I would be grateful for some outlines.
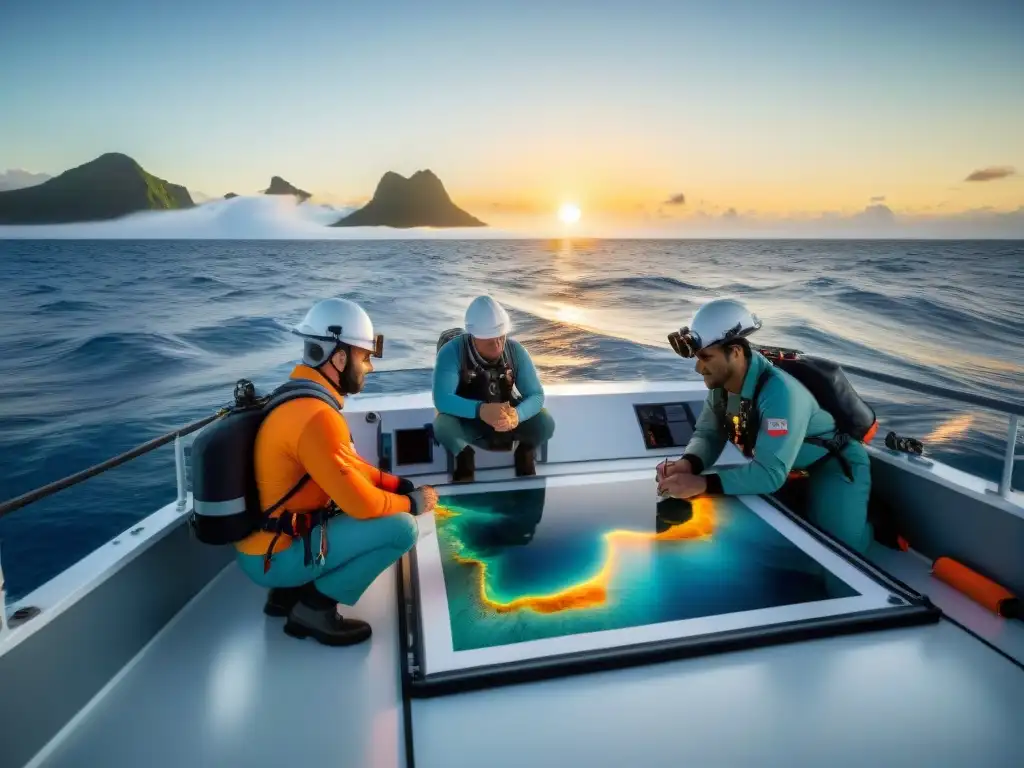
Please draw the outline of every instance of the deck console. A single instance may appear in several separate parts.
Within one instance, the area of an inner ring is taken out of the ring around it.
[[[645,446],[648,450],[684,447],[692,436],[696,423],[696,419],[689,403],[685,402],[671,402],[673,403],[633,404],[642,434]]]

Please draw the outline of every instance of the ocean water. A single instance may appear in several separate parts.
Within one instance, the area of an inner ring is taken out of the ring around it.
[[[437,539],[447,598],[453,651],[508,645],[542,639],[774,608],[858,595],[858,591],[829,571],[736,498],[657,501],[649,479],[623,478],[612,482],[532,487],[502,492],[473,492],[441,497],[437,518]]]
[[[94,464],[201,417],[230,401],[233,383],[243,376],[268,389],[286,376],[301,350],[289,329],[318,298],[344,295],[363,303],[386,338],[386,352],[366,391],[406,391],[428,387],[436,340],[442,330],[461,324],[462,310],[477,293],[490,292],[506,305],[545,382],[634,378],[659,379],[697,378],[692,364],[673,355],[666,340],[704,300],[723,295],[742,296],[764,319],[760,342],[788,345],[846,362],[976,393],[1024,402],[1024,243],[988,241],[535,241],[375,240],[371,241],[13,240],[0,242],[0,498],[11,498]],[[172,446],[168,446],[0,519],[0,553],[11,596],[24,595],[176,496]],[[995,481],[1005,446],[1006,417],[855,379],[880,416],[883,430],[920,437],[929,455]],[[1016,463],[1015,486],[1024,487],[1024,462]]]

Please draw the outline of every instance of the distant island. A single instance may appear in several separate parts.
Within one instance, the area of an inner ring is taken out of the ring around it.
[[[399,228],[430,227],[440,228],[459,227],[481,227],[488,226],[453,203],[439,178],[431,170],[421,170],[407,178],[390,171],[382,177],[370,202],[330,226],[337,227],[380,226]]]
[[[293,195],[297,197],[301,203],[312,197],[311,193],[305,191],[297,188],[279,176],[273,176],[269,187],[263,193],[267,195]]]
[[[142,211],[193,208],[195,204],[187,188],[154,176],[146,171],[132,158],[121,153],[106,153],[91,161],[67,171],[38,185],[0,192],[0,224],[58,224],[112,219]]]
[[[188,189],[150,174],[127,154],[111,152],[40,183],[33,175],[22,172],[13,182],[33,185],[0,192],[0,225],[38,225],[74,223],[114,219],[142,211],[193,209],[197,204]],[[390,170],[382,176],[371,199],[365,206],[348,214],[329,226],[336,227],[446,228],[461,227],[487,227],[484,223],[453,203],[440,179],[431,170],[419,170],[408,179]],[[262,195],[294,195],[300,204],[312,199],[312,194],[275,175]],[[230,191],[222,197],[229,201],[240,195]]]

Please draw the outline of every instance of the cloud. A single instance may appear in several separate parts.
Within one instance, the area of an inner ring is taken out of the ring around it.
[[[230,200],[215,199],[189,209],[181,210],[139,212],[115,220],[53,225],[23,226],[0,226],[0,238],[78,238],[119,239],[128,238],[151,239],[285,239],[330,238],[335,231],[326,226],[338,220],[347,212],[307,203],[299,205],[293,196],[238,196]]]
[[[855,211],[823,210],[784,214],[768,214],[730,207],[716,213],[700,210],[685,216],[649,220],[633,227],[604,235],[610,237],[768,239],[776,238],[817,239],[1016,239],[1024,237],[1024,206],[1009,211],[990,208],[980,208],[954,213],[947,210],[896,210],[882,203],[873,203]],[[595,233],[591,236],[601,237],[603,233]]]
[[[886,201],[886,196],[883,195],[879,196],[874,196],[869,199],[872,204],[883,203]]]
[[[887,206],[883,204],[877,203],[868,206],[862,211],[856,214],[852,218],[856,221],[860,221],[883,225],[887,225],[895,222],[896,217],[893,211]]]
[[[396,230],[384,227],[333,228],[329,226],[350,210],[298,203],[292,196],[249,195],[227,200],[214,200],[188,210],[143,212],[111,221],[58,225],[26,226],[0,226],[0,239],[237,239],[241,240],[448,239],[474,240],[560,238],[565,234],[556,220],[527,227],[506,227]],[[581,237],[610,238],[810,238],[843,239],[871,238],[902,239],[985,238],[1024,239],[1024,206],[1007,212],[985,207],[959,212],[894,211],[886,205],[875,203],[855,212],[813,211],[783,215],[758,214],[743,208],[742,216],[733,207],[716,214],[705,210],[665,218],[655,215],[616,220],[595,217],[582,224],[576,233]]]
[[[976,170],[966,177],[965,181],[974,182],[981,182],[1002,179],[1016,174],[1016,170],[1012,167],[1006,166],[992,167]]]
[[[34,173],[19,169],[10,169],[0,174],[0,191],[5,191],[31,187],[43,183],[53,177],[43,173]]]
[[[686,197],[684,193],[677,193],[672,195],[663,202],[662,205],[676,206],[685,205],[686,201]]]
[[[146,211],[111,220],[56,225],[0,226],[0,239],[165,239],[244,240],[449,239],[506,239],[527,236],[520,232],[491,228],[456,228],[437,230],[422,228],[400,230],[384,227],[330,227],[353,209],[307,203],[299,204],[294,196],[271,196],[259,194],[224,200],[213,200],[186,210]]]

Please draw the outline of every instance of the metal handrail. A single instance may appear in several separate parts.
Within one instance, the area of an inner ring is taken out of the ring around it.
[[[229,411],[225,408],[211,415],[161,436],[99,464],[4,502],[0,503],[0,518],[27,505],[154,450],[173,441],[177,444],[175,454],[179,507],[183,502],[184,475],[183,456],[179,439],[205,426]],[[1011,488],[1011,481],[1019,423],[1024,414],[1024,404],[1008,403],[996,399],[922,383],[850,365],[840,364],[844,372],[925,394],[933,395],[955,402],[973,405],[1004,414],[1010,417],[1006,451],[998,491],[999,495],[1007,499]]]
[[[841,364],[844,373],[850,373],[884,383],[892,384],[919,393],[942,397],[966,404],[974,405],[1008,415],[1024,417],[1024,403],[1009,402],[958,390],[952,390],[934,385],[913,381],[889,374],[885,374],[851,365]]]
[[[144,443],[126,452],[60,480],[47,484],[7,501],[0,503],[0,518],[14,511],[108,470],[118,466],[200,429],[223,415],[227,410],[221,410],[211,415]]]
[[[1012,477],[1017,439],[1021,417],[1024,417],[1024,405],[1013,402],[1007,402],[956,390],[949,390],[934,385],[908,380],[904,378],[851,365],[840,365],[844,372],[925,394],[933,395],[961,403],[973,405],[1007,415],[1009,419],[1005,453],[997,493],[1004,498],[1008,498],[1012,488]]]

